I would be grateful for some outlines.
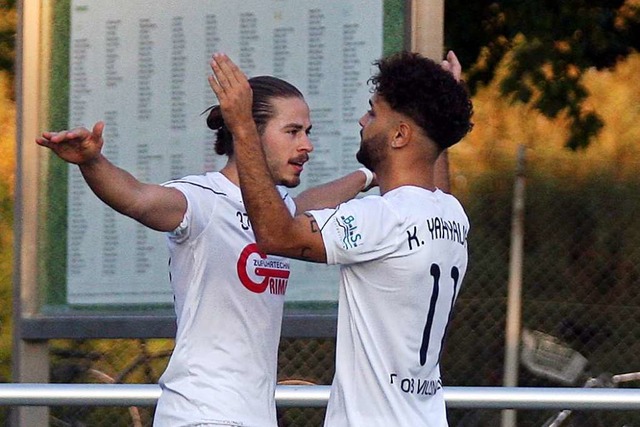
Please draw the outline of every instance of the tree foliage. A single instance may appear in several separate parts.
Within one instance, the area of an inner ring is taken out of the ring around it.
[[[549,118],[566,117],[569,123],[569,135],[565,145],[574,150],[586,147],[604,126],[600,115],[587,107],[586,99],[589,94],[582,80],[586,72],[593,67],[599,70],[611,68],[640,47],[640,0],[498,0],[477,0],[470,2],[463,0],[448,0],[445,4],[445,42],[448,48],[455,49],[463,64],[473,64],[467,73],[468,83],[472,91],[492,80],[499,64],[506,58],[509,62],[509,73],[500,80],[501,94],[512,100],[530,104]]]
[[[493,79],[498,66],[506,58],[510,63],[510,72],[500,80],[502,96],[529,104],[549,118],[564,117],[569,121],[569,136],[565,144],[573,150],[586,147],[603,126],[603,120],[597,112],[587,107],[588,92],[582,80],[585,72],[594,67],[599,70],[611,68],[632,52],[640,50],[640,0],[473,0],[446,0],[445,5],[445,47],[455,49],[463,64],[474,64],[468,69],[467,82],[473,92]],[[0,0],[0,70],[13,71],[15,56],[16,0]]]
[[[15,0],[0,0],[0,71],[3,70],[13,72],[13,66],[15,58],[15,50],[16,28],[17,18],[15,4]]]

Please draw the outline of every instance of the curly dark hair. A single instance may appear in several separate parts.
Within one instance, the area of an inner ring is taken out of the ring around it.
[[[293,85],[281,79],[270,76],[259,76],[248,79],[253,93],[252,115],[256,124],[257,130],[261,136],[267,123],[275,114],[272,101],[277,98],[290,98],[297,97],[304,99],[302,93]],[[215,150],[218,155],[233,155],[233,141],[232,134],[225,125],[219,105],[215,105],[204,111],[208,112],[207,121],[207,126],[211,129],[217,131],[215,145]]]
[[[444,70],[440,64],[419,54],[403,51],[373,63],[379,68],[379,72],[369,79],[375,93],[383,97],[392,109],[409,117],[417,123],[438,146],[442,151],[460,141],[473,127],[471,120],[473,109],[469,94],[464,85],[456,81],[450,72]]]

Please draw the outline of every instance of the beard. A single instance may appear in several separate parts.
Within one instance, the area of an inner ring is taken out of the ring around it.
[[[301,180],[299,176],[288,179],[282,179],[279,185],[281,185],[287,188],[294,188],[300,185]]]
[[[300,185],[301,181],[300,175],[292,175],[294,174],[284,175],[281,173],[274,172],[274,169],[271,169],[270,173],[272,177],[274,183],[277,185],[283,186],[287,188],[294,188]]]
[[[370,170],[375,172],[376,167],[379,165],[384,158],[384,138],[380,135],[375,135],[366,139],[363,138],[361,133],[361,144],[356,156],[357,161]]]
[[[373,170],[371,159],[368,153],[362,146],[356,154],[356,157],[357,161],[365,167],[370,170]]]

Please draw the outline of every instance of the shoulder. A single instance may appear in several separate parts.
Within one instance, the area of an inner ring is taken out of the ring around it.
[[[164,186],[176,188],[184,193],[195,192],[199,192],[201,191],[222,196],[226,196],[228,192],[224,187],[222,180],[219,173],[208,173],[201,175],[191,175],[181,178],[169,181],[162,184]]]
[[[467,216],[464,208],[462,204],[456,197],[451,194],[440,191],[442,190],[437,190],[434,194],[436,195],[442,204],[446,206],[449,210],[457,213],[465,217]]]
[[[395,206],[383,197],[376,195],[372,195],[361,198],[353,199],[341,204],[334,209],[328,209],[313,211],[310,212],[315,218],[322,228],[332,221],[341,225],[345,223],[377,228],[383,224],[387,227],[394,227],[399,225],[403,221],[403,217]]]

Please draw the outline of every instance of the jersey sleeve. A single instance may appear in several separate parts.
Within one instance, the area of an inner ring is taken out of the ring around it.
[[[167,233],[168,238],[178,244],[182,243],[190,239],[193,239],[200,235],[207,225],[211,218],[214,211],[217,198],[213,197],[206,197],[208,188],[198,181],[198,177],[190,177],[176,181],[172,181],[162,184],[165,186],[175,188],[183,193],[187,201],[187,208],[184,216],[179,226],[175,229]]]
[[[346,265],[370,261],[384,257],[394,252],[403,240],[401,232],[402,220],[388,205],[382,197],[366,197],[361,199],[355,199],[340,205],[334,209],[313,210],[309,212],[315,219],[320,227],[327,256],[327,263]]]
[[[285,205],[289,211],[292,215],[295,215],[296,209],[295,199],[290,195],[285,187],[281,186],[277,186],[277,188]]]

